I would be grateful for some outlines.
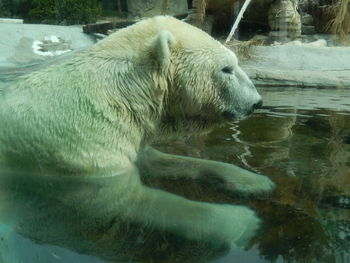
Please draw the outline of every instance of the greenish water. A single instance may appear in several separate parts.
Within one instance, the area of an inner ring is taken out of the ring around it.
[[[263,221],[262,227],[246,250],[227,250],[206,245],[189,243],[172,236],[154,232],[148,229],[139,229],[124,222],[118,231],[119,241],[110,238],[104,233],[115,222],[100,223],[100,229],[92,231],[88,228],[79,228],[84,220],[82,213],[53,199],[43,201],[43,196],[68,195],[76,183],[69,180],[53,186],[52,182],[41,182],[35,185],[43,189],[34,194],[27,190],[31,185],[23,182],[14,186],[7,180],[1,183],[3,188],[0,194],[0,201],[9,203],[0,212],[7,217],[4,223],[0,223],[0,263],[49,263],[53,262],[76,263],[121,262],[176,262],[255,263],[264,262],[293,263],[345,263],[350,262],[350,90],[274,88],[260,89],[266,106],[246,120],[217,128],[208,135],[184,139],[174,138],[165,144],[158,145],[163,151],[232,163],[268,176],[277,184],[277,188],[271,195],[257,198],[246,198],[233,196],[217,191],[214,185],[207,185],[191,181],[176,182],[169,180],[145,182],[154,187],[160,187],[196,200],[224,203],[247,205],[254,209]],[[113,181],[83,183],[84,189],[92,195],[99,189],[113,185]],[[5,196],[4,187],[12,192],[12,196]],[[146,260],[134,260],[143,257]]]
[[[265,88],[260,90],[265,102],[265,108],[244,121],[215,129],[209,136],[201,137],[191,141],[177,142],[176,153],[233,163],[240,166],[268,176],[277,184],[277,188],[271,196],[261,200],[234,199],[206,189],[197,190],[201,195],[206,194],[206,198],[197,198],[201,200],[246,204],[255,209],[264,222],[261,232],[253,240],[250,249],[245,253],[234,251],[216,262],[278,262],[333,263],[350,262],[350,90],[279,88]],[[174,144],[170,144],[166,151],[174,152]],[[182,193],[190,190],[177,190]]]

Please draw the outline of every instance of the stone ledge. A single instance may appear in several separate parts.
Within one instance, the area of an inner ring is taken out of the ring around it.
[[[253,59],[250,59],[242,61],[242,67],[252,79],[257,86],[285,86],[308,87],[334,88],[338,87],[345,88],[350,88],[350,47],[330,47],[325,40],[320,40],[310,43],[293,42],[282,45],[268,46],[254,46],[251,51]]]
[[[267,69],[247,67],[242,67],[257,86],[286,86],[309,87],[334,88],[350,88],[350,69],[346,70],[347,69],[336,71],[321,71],[293,70],[287,70]]]
[[[12,23],[19,24],[23,24],[23,19],[19,19],[5,18],[0,18],[0,23],[9,23],[14,24]]]

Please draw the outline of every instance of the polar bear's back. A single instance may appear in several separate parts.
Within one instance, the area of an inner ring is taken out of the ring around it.
[[[181,43],[181,48],[196,50],[197,49],[207,49],[213,47],[220,47],[219,43],[206,33],[203,31],[189,24],[169,16],[158,16],[153,18],[147,19],[118,31],[107,38],[94,47],[95,48],[106,50],[108,48],[128,50],[142,50],[150,43],[161,30],[166,30],[172,33],[178,43]]]

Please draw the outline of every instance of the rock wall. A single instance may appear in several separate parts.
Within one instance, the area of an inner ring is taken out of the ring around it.
[[[268,16],[269,24],[271,30],[270,35],[271,40],[279,40],[295,39],[301,36],[301,19],[300,15],[297,10],[298,6],[298,0],[281,0],[273,3],[270,7]]]
[[[186,14],[188,11],[188,5],[187,0],[129,0],[127,4],[128,4],[128,10],[132,16],[146,17],[150,17],[156,15],[164,14],[173,15],[177,15]]]

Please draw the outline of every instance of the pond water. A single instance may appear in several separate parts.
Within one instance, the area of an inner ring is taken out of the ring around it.
[[[278,186],[273,195],[263,200],[235,200],[210,192],[203,200],[245,204],[255,209],[264,221],[263,227],[259,235],[252,241],[251,246],[245,253],[234,251],[216,262],[316,262],[332,263],[350,262],[350,90],[280,88],[265,88],[260,90],[265,102],[265,107],[246,120],[216,129],[208,136],[182,144],[178,143],[177,152],[183,154],[233,163],[244,168],[269,176]],[[174,144],[165,150],[173,151]]]
[[[43,190],[34,197],[27,193],[21,194],[30,184],[17,185],[13,188],[11,199],[17,201],[0,208],[1,213],[7,217],[0,225],[0,263],[49,263],[53,262],[76,263],[131,262],[180,262],[251,263],[268,262],[343,263],[350,262],[350,91],[341,89],[301,89],[280,87],[280,88],[260,88],[265,106],[249,118],[238,123],[232,123],[215,129],[208,135],[184,139],[174,138],[165,144],[155,145],[163,151],[203,158],[228,162],[270,177],[278,186],[269,196],[247,198],[228,195],[216,190],[214,186],[191,181],[176,182],[169,180],[144,182],[154,187],[160,187],[195,200],[246,205],[255,210],[263,222],[261,229],[246,249],[234,249],[230,251],[224,248],[214,248],[199,244],[187,243],[182,240],[146,230],[138,230],[136,235],[121,231],[121,243],[113,244],[102,228],[91,233],[86,229],[76,229],[78,223],[74,221],[84,220],[77,212],[56,202],[47,201],[43,202],[40,198],[50,192],[53,196],[61,187],[72,186],[71,180],[54,186],[49,182],[42,183]],[[118,255],[114,255],[114,246],[123,246],[124,254],[117,261]],[[91,182],[102,188],[114,182]],[[1,190],[0,201],[9,200]],[[39,218],[33,217],[33,210],[41,214]],[[16,213],[12,212],[15,205]],[[55,218],[49,216],[55,213]]]

